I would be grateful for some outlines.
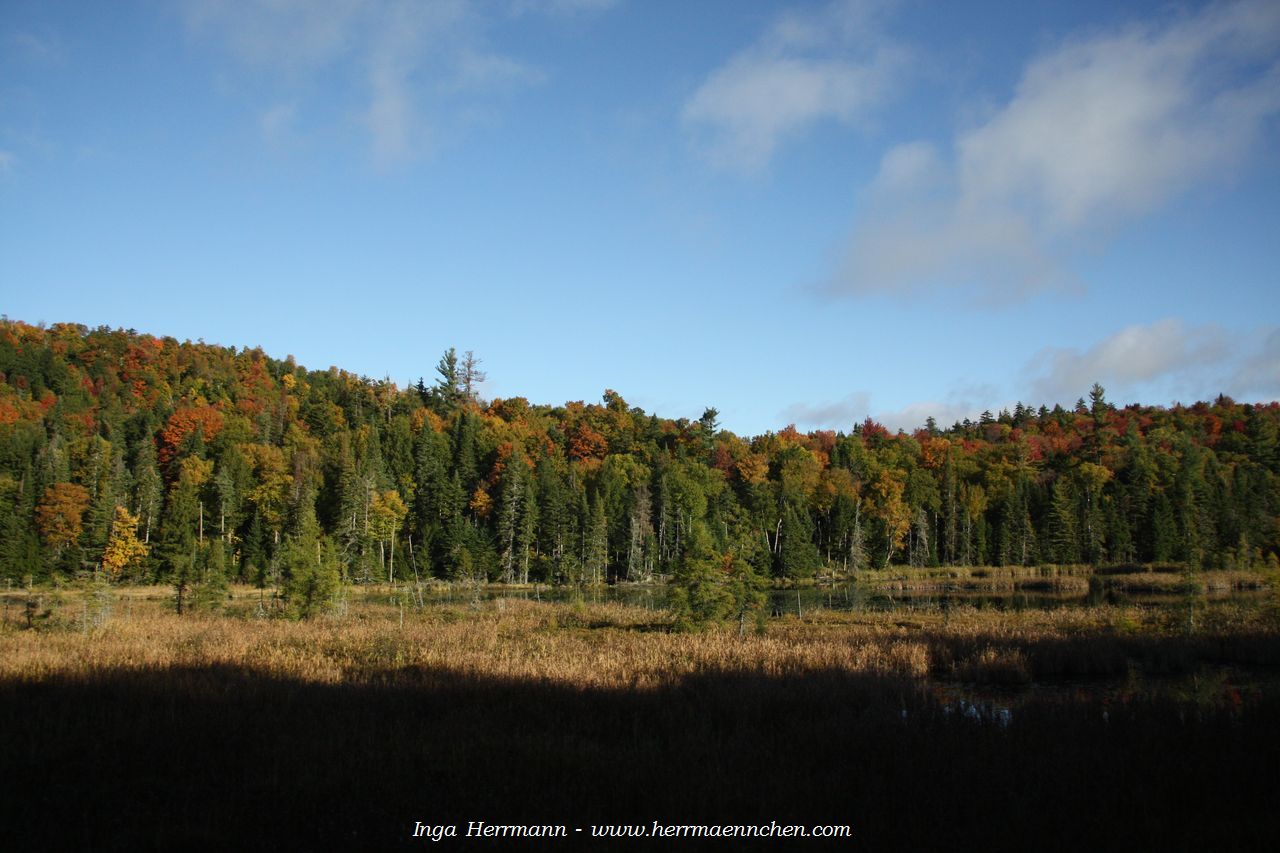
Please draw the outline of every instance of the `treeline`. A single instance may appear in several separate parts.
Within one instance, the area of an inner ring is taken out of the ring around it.
[[[870,419],[846,432],[783,430],[748,439],[720,429],[711,407],[696,421],[649,415],[608,390],[599,404],[534,405],[522,398],[481,400],[479,360],[447,351],[430,379],[406,388],[337,370],[313,371],[263,353],[67,323],[45,327],[4,320],[0,333],[0,577],[40,581],[105,566],[126,579],[203,587],[212,577],[284,585],[298,601],[323,600],[337,583],[412,577],[522,582],[597,583],[720,568],[788,579],[890,565],[1183,562],[1193,567],[1249,569],[1275,563],[1280,549],[1280,404],[1243,405],[1224,397],[1190,406],[1115,408],[1098,385],[1071,409],[1018,407],[942,429],[931,421],[913,434],[892,433]]]

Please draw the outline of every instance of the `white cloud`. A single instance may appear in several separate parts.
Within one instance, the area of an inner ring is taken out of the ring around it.
[[[1030,360],[1024,371],[1037,401],[1068,403],[1084,395],[1095,381],[1107,387],[1112,398],[1151,399],[1162,393],[1169,399],[1207,399],[1224,392],[1242,398],[1280,397],[1280,328],[1230,331],[1214,325],[1191,326],[1177,319],[1165,319],[1146,325],[1126,327],[1088,348],[1046,348]]]
[[[184,6],[187,24],[197,34],[217,37],[241,61],[252,65],[272,67],[295,73],[302,73],[328,64],[353,49],[366,34],[368,16],[378,4],[361,0],[189,0]]]
[[[1280,327],[1267,332],[1244,360],[1232,377],[1229,387],[1230,392],[1244,399],[1254,398],[1272,400],[1280,399]]]
[[[899,197],[914,197],[932,192],[946,181],[946,168],[935,146],[926,142],[915,142],[899,145],[889,150],[884,156],[872,190],[890,202]]]
[[[1145,26],[1071,42],[1029,64],[1013,97],[986,122],[956,137],[949,165],[923,142],[890,149],[868,196],[864,221],[851,238],[847,261],[830,285],[837,291],[905,293],[946,284],[975,287],[989,295],[1019,295],[1072,281],[1058,260],[1064,247],[1095,237],[1157,208],[1190,186],[1230,178],[1259,150],[1265,122],[1280,112],[1280,5],[1264,0],[1241,0],[1158,26]]]
[[[709,158],[719,166],[753,172],[765,166],[786,139],[825,119],[853,124],[886,99],[904,66],[905,50],[877,33],[876,20],[881,4],[843,0],[809,13],[792,13],[779,18],[759,41],[710,74],[684,106],[683,119],[687,127],[702,135]]]
[[[1171,317],[1153,322],[1125,327],[1087,347],[1046,347],[1026,361],[1021,370],[1019,399],[1032,406],[1061,404],[1069,406],[1098,382],[1106,388],[1108,399],[1118,404],[1208,400],[1224,393],[1240,401],[1260,402],[1280,399],[1280,326],[1230,330],[1213,324],[1192,325]],[[931,417],[943,428],[965,420],[978,421],[983,411],[997,412],[1015,407],[1011,396],[991,384],[960,384],[938,399],[922,400],[891,409],[875,405],[870,392],[855,391],[836,401],[790,404],[778,416],[804,429],[847,429],[869,417],[892,430],[915,431]]]
[[[427,128],[420,120],[414,98],[414,78],[425,51],[433,48],[432,37],[438,33],[446,37],[464,11],[457,3],[432,8],[426,3],[421,8],[396,4],[383,10],[384,20],[373,39],[368,58],[368,79],[371,95],[365,121],[372,135],[374,157],[380,164],[386,164],[407,158],[428,145]]]
[[[938,425],[944,428],[965,419],[976,420],[984,409],[996,409],[990,404],[996,397],[996,390],[988,386],[979,386],[974,388],[960,388],[949,393],[946,399],[914,402],[894,409],[873,408],[870,394],[864,391],[853,392],[839,400],[817,404],[793,403],[781,412],[781,419],[803,428],[827,428],[847,431],[869,417],[893,431],[903,430],[909,433],[924,426],[929,417],[933,417]]]
[[[544,80],[544,74],[537,69],[511,58],[494,54],[464,52],[459,56],[453,78],[447,85],[448,90],[459,92],[489,90],[538,84]]]
[[[938,427],[945,429],[955,423],[967,420],[976,421],[985,409],[997,410],[993,407],[976,405],[968,401],[953,402],[937,401],[920,401],[896,409],[880,411],[873,418],[885,426],[891,431],[902,431],[910,433],[925,426],[928,418],[933,417]]]
[[[839,400],[820,404],[793,403],[781,412],[782,420],[802,426],[831,427],[846,429],[865,418],[870,410],[870,395],[866,392],[854,392]]]
[[[12,171],[16,158],[12,152],[0,150],[0,175],[8,174]]]
[[[326,85],[328,91],[347,89],[364,92],[364,103],[353,118],[368,131],[372,157],[383,166],[418,157],[470,108],[470,101],[541,82],[540,72],[496,51],[489,45],[486,33],[502,16],[532,13],[565,14],[606,8],[611,3],[600,0],[564,0],[539,4],[517,3],[496,9],[467,0],[250,0],[188,0],[184,8],[190,31],[221,46],[251,72],[272,74],[272,82],[285,92],[275,105],[260,112],[260,126],[269,141],[298,119],[303,110],[320,110],[329,105],[316,103],[310,82],[319,74],[347,77],[341,86]]]

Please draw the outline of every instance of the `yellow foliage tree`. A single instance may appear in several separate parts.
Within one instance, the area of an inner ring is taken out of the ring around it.
[[[124,507],[117,505],[109,539],[102,557],[102,564],[112,580],[118,579],[127,568],[139,564],[148,552],[148,546],[137,539],[136,531],[139,523],[138,517],[128,512]]]
[[[407,514],[407,506],[395,489],[382,492],[373,492],[370,505],[370,524],[382,550],[382,560],[384,565],[388,566],[388,582],[394,582],[394,558],[395,536]],[[388,549],[390,553],[390,561],[388,565],[387,556]]]
[[[493,501],[490,495],[481,487],[477,487],[468,506],[477,518],[483,520],[489,517],[493,508]]]
[[[872,484],[873,506],[884,527],[887,543],[884,566],[888,566],[894,553],[901,548],[910,526],[910,510],[903,498],[905,487],[905,474],[901,470],[885,468],[880,471],[878,477]]]

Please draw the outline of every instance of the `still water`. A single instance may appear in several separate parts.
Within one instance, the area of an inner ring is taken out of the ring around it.
[[[1129,594],[1111,590],[1093,589],[1086,593],[1028,591],[974,592],[967,591],[904,593],[872,589],[862,585],[845,583],[790,589],[772,589],[767,592],[767,609],[771,616],[804,615],[819,610],[858,611],[944,611],[952,607],[1017,611],[1125,605],[1152,607],[1176,606],[1186,601],[1185,595],[1175,593],[1151,593]],[[437,602],[464,602],[482,598],[594,603],[617,603],[653,610],[665,609],[669,604],[670,588],[662,584],[618,584],[586,588],[555,586],[540,586],[521,588],[497,587],[440,589],[431,594]],[[1260,590],[1210,594],[1206,599],[1249,603],[1262,601],[1267,593]]]

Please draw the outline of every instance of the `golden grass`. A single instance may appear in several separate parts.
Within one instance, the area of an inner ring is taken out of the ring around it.
[[[1080,565],[1044,565],[1039,566],[967,567],[943,567],[921,568],[896,567],[859,573],[855,580],[878,590],[893,592],[995,591],[1038,590],[1083,594],[1088,591],[1090,577],[1095,573],[1093,567]]]
[[[164,588],[119,589],[108,619],[88,622],[87,596],[65,593],[47,599],[53,614],[34,630],[26,629],[12,595],[0,635],[0,680],[39,680],[52,676],[88,676],[114,670],[157,670],[198,666],[220,666],[324,684],[429,678],[432,672],[595,688],[654,689],[706,671],[786,676],[825,671],[921,679],[927,675],[1020,683],[1038,674],[1117,674],[1134,654],[1188,661],[1237,652],[1248,662],[1270,662],[1280,644],[1280,624],[1273,609],[1218,603],[1189,612],[1184,608],[1101,607],[1011,611],[954,607],[947,611],[875,612],[816,610],[770,621],[767,634],[739,636],[735,626],[693,634],[673,633],[666,614],[615,604],[568,604],[496,599],[471,605],[433,605],[420,609],[357,593],[345,616],[328,616],[305,622],[253,617],[258,591],[235,590],[230,615],[174,614]]]
[[[407,611],[401,626],[398,608],[369,603],[353,608],[350,618],[320,618],[309,622],[200,615],[177,616],[159,607],[136,607],[128,616],[119,604],[116,615],[100,628],[77,628],[75,604],[64,604],[68,619],[43,630],[6,629],[0,636],[0,679],[40,679],[53,675],[86,675],[116,669],[161,669],[194,666],[227,666],[325,684],[360,681],[395,671],[440,671],[591,687],[648,687],[669,683],[689,674],[710,671],[741,671],[776,676],[826,669],[894,675],[923,675],[928,667],[923,644],[892,628],[879,643],[860,642],[866,631],[832,643],[828,632],[811,635],[791,628],[739,639],[735,631],[715,630],[697,634],[672,634],[650,611],[608,604],[581,606],[500,600],[476,606],[439,606]]]
[[[1184,593],[1226,593],[1267,589],[1270,585],[1265,577],[1257,573],[1234,570],[1218,570],[1186,574],[1178,573],[1131,572],[1096,575],[1091,581],[1102,588],[1133,593],[1179,594]]]
[[[1092,584],[1107,589],[1138,593],[1219,593],[1267,589],[1273,586],[1269,578],[1258,572],[1227,570],[1202,571],[1189,573],[1172,564],[1094,566],[1090,565],[1046,565],[1033,566],[912,568],[900,566],[858,573],[855,581],[878,591],[892,593],[1010,592],[1019,591],[1050,592],[1065,595],[1085,595]]]

